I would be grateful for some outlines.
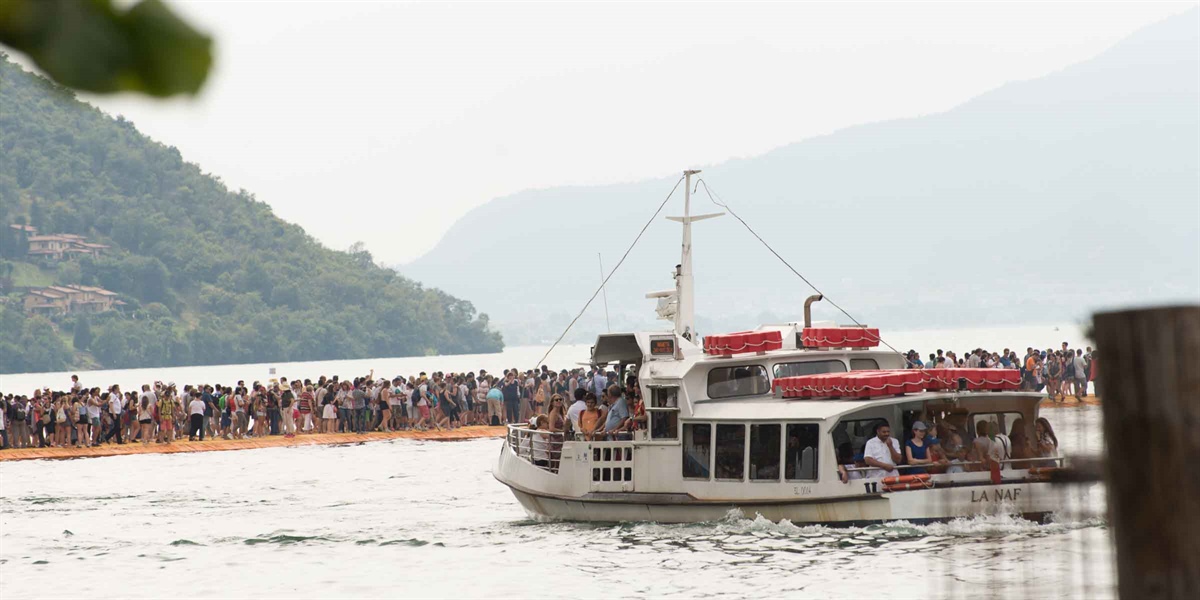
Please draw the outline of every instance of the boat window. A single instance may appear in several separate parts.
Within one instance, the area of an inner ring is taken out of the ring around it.
[[[776,364],[773,369],[775,378],[808,375],[827,373],[846,372],[846,367],[845,363],[839,360],[819,360],[814,361],[782,363]]]
[[[669,409],[678,410],[678,387],[652,387],[650,409]]]
[[[709,371],[707,391],[710,398],[720,398],[766,394],[770,392],[770,384],[765,367],[753,364],[714,368]]]
[[[971,439],[988,434],[979,427],[980,421],[985,421],[992,424],[995,424],[997,433],[1001,433],[1011,437],[1013,425],[1018,419],[1022,419],[1023,415],[1018,412],[1001,412],[997,413],[971,413],[968,425],[968,437]],[[1024,424],[1027,430],[1026,435],[1031,436],[1033,430],[1028,430],[1030,426],[1029,422],[1025,421]],[[965,443],[970,440],[964,438]]]
[[[650,426],[651,440],[678,440],[678,419],[679,415],[678,398],[678,387],[652,387],[650,403],[646,406],[647,414],[650,420]]]
[[[786,457],[785,470],[787,480],[814,481],[818,479],[817,475],[819,431],[819,425],[810,423],[794,424],[787,424],[787,444],[785,452]]]
[[[750,425],[750,479],[757,481],[779,481],[780,472],[779,468],[780,460],[780,438],[781,426],[777,424]]]
[[[684,478],[702,479],[709,480],[710,455],[712,431],[712,425],[705,423],[692,423],[684,425],[683,463],[682,470]]]
[[[865,370],[877,370],[880,368],[877,361],[872,358],[850,358],[850,367],[852,371]]]
[[[837,451],[839,456],[847,452],[843,446],[849,446],[849,454],[853,456],[863,452],[866,442],[875,435],[875,426],[879,423],[888,423],[886,419],[880,418],[869,418],[871,419],[848,420],[841,421],[836,425],[831,433],[833,438],[834,447]]]
[[[718,424],[716,429],[715,478],[719,480],[742,480],[744,476],[744,464],[746,444],[746,428],[744,424]]]

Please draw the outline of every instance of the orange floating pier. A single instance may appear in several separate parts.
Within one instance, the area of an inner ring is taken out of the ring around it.
[[[240,450],[283,447],[350,444],[397,439],[440,441],[460,441],[473,439],[500,438],[507,434],[504,426],[469,426],[452,430],[377,432],[362,434],[343,433],[298,435],[292,439],[281,436],[269,436],[265,438],[234,439],[208,438],[204,441],[188,441],[186,437],[169,444],[132,442],[121,444],[110,443],[98,447],[78,448],[70,447],[9,449],[0,451],[0,462],[41,459],[67,459],[144,454],[158,454]]]
[[[1045,399],[1039,407],[1040,409],[1057,408],[1077,408],[1083,406],[1098,406],[1102,403],[1100,397],[1093,394],[1085,397],[1081,400],[1077,399],[1073,396],[1069,395],[1064,399],[1056,400],[1049,398]]]

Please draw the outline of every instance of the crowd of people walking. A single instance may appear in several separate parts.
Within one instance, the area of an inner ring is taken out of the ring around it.
[[[1070,349],[1068,342],[1062,342],[1060,349],[1048,348],[1040,351],[1030,346],[1022,357],[1008,348],[999,353],[977,348],[960,358],[955,352],[939,350],[928,355],[928,362],[923,362],[916,350],[910,350],[906,356],[909,368],[988,368],[1021,370],[1022,390],[1033,391],[1045,391],[1052,401],[1061,401],[1072,395],[1079,401],[1088,396],[1088,384],[1094,382],[1099,369],[1096,356],[1090,346],[1085,349]]]
[[[125,391],[116,386],[87,388],[73,375],[69,390],[38,389],[30,396],[8,394],[0,398],[0,448],[92,446],[108,443],[170,443],[185,436],[190,440],[227,439],[377,431],[451,429],[463,426],[530,423],[533,428],[554,431],[568,429],[588,439],[614,438],[645,425],[645,413],[636,380],[620,382],[618,373],[600,368],[554,371],[544,366],[537,370],[508,369],[499,374],[423,372],[410,377],[376,378],[373,373],[353,379],[322,376],[315,380],[272,379],[264,383],[239,381],[234,385],[200,383],[177,386],[174,382],[143,384],[140,390]],[[1023,356],[1006,348],[1000,353],[977,348],[963,356],[939,349],[924,362],[914,349],[906,354],[909,368],[989,368],[1021,370],[1023,390],[1044,391],[1055,401],[1086,397],[1099,369],[1092,348],[1072,349],[1064,341],[1061,348],[1039,351],[1029,346]]]
[[[170,443],[185,436],[190,440],[229,439],[333,433],[363,434],[370,431],[437,430],[473,425],[528,423],[538,415],[566,419],[565,398],[578,398],[582,407],[584,394],[607,398],[615,372],[581,369],[553,371],[544,366],[538,371],[505,370],[502,374],[425,372],[409,377],[376,378],[373,373],[351,380],[323,376],[315,380],[273,379],[265,383],[238,381],[235,385],[156,382],[128,392],[115,385],[104,388],[83,386],[75,375],[68,391],[35,390],[31,396],[9,394],[0,398],[0,443],[4,448],[90,446],[111,443]]]

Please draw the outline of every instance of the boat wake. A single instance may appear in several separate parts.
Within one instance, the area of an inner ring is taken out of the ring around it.
[[[1077,518],[1054,514],[1047,523],[1034,522],[1014,514],[979,515],[926,524],[917,524],[902,520],[860,527],[832,527],[814,524],[798,525],[786,520],[774,522],[758,514],[747,516],[741,509],[731,509],[721,520],[711,522],[688,524],[664,524],[647,522],[612,526],[612,533],[648,538],[664,539],[682,537],[694,540],[698,537],[713,539],[724,537],[751,536],[758,538],[792,539],[819,544],[824,542],[844,547],[848,540],[859,543],[884,542],[890,540],[917,540],[925,538],[961,539],[971,541],[993,538],[1049,536],[1087,528],[1107,528],[1107,523],[1100,517]]]

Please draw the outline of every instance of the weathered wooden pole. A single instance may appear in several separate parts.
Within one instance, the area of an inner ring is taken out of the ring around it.
[[[1200,305],[1101,313],[1094,316],[1094,339],[1097,345],[1099,373],[1097,393],[1102,399],[1107,457],[1105,470],[1109,517],[1115,547],[1119,596],[1124,599],[1200,599]]]

